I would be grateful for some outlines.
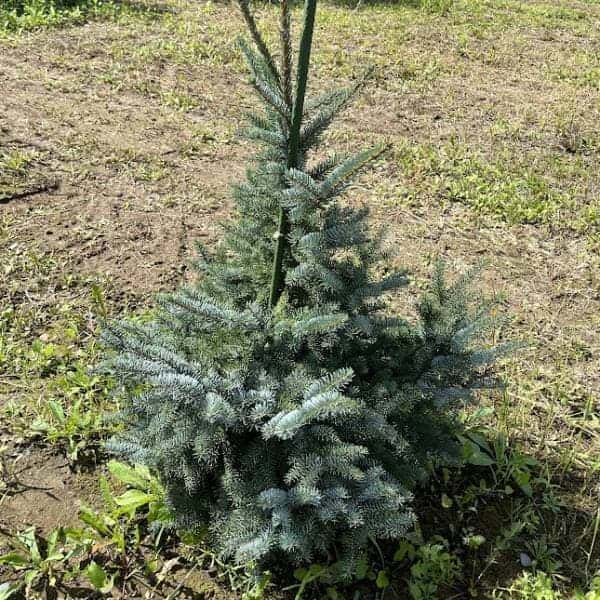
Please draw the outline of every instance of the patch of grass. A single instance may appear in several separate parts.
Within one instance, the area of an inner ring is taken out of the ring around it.
[[[104,440],[115,431],[115,427],[106,421],[106,414],[116,408],[114,401],[109,396],[110,382],[104,378],[91,376],[80,362],[65,366],[69,369],[63,374],[49,381],[47,390],[36,400],[26,401],[27,410],[22,404],[19,411],[14,405],[9,405],[13,410],[12,418],[14,431],[22,430],[24,437],[42,440],[46,443],[61,448],[71,464],[95,463],[100,442]]]
[[[560,147],[567,152],[573,154],[582,154],[598,152],[600,149],[600,136],[597,132],[586,130],[585,126],[576,118],[576,107],[572,107],[570,113],[561,115],[557,118],[556,125],[557,136]]]
[[[39,156],[39,152],[25,150],[18,148],[10,148],[0,153],[0,197],[9,196],[17,191],[26,183],[32,174],[33,167]]]
[[[205,64],[220,67],[225,65],[241,73],[243,69],[243,61],[234,42],[241,31],[241,21],[238,14],[234,12],[226,19],[220,18],[223,14],[222,9],[210,3],[179,6],[180,12],[164,12],[159,23],[160,32],[153,31],[146,39],[126,39],[115,42],[110,49],[111,56],[121,65],[126,65],[129,70],[142,68],[150,64],[167,62],[177,65],[192,65]]]
[[[188,112],[198,106],[198,101],[192,96],[186,93],[173,90],[161,92],[161,99],[164,104],[169,107],[182,112]]]
[[[592,88],[597,90],[600,89],[600,67],[591,67],[578,71],[574,71],[567,68],[561,68],[557,73],[557,78],[567,80],[572,82],[579,86]]]
[[[586,88],[596,90],[600,90],[600,60],[597,54],[585,51],[578,51],[573,53],[570,61],[566,64],[560,64],[550,68],[550,77],[556,81],[567,82],[578,88]]]
[[[29,166],[36,159],[36,152],[26,151],[16,149],[5,153],[0,156],[0,173],[4,170],[10,174],[21,176],[25,175]]]
[[[464,203],[480,214],[491,215],[509,224],[522,223],[552,224],[558,227],[590,232],[600,224],[597,219],[597,207],[595,203],[580,203],[572,186],[562,186],[555,180],[548,177],[544,164],[527,163],[527,157],[513,157],[509,149],[504,153],[500,151],[492,158],[485,157],[482,153],[457,142],[451,142],[442,146],[402,144],[396,156],[403,172],[416,189],[416,196],[422,191],[429,196],[447,201]],[[549,157],[555,164],[551,171],[555,176],[563,164],[555,157]]]
[[[559,27],[569,21],[582,21],[588,19],[588,13],[575,7],[566,6],[566,5],[559,6],[548,3],[534,3],[530,4],[522,4],[523,12],[538,23],[542,23],[547,26]]]
[[[185,30],[178,26],[171,27],[175,36],[152,41],[140,46],[131,48],[135,57],[143,64],[160,60],[164,60],[178,64],[196,64],[200,62],[209,62],[219,65],[228,64],[238,58],[232,46],[229,50],[221,44],[215,42],[223,32],[223,27],[212,28],[196,37],[193,31],[189,31],[189,27]],[[131,49],[126,46],[120,46],[113,49],[113,53],[117,58]]]
[[[37,440],[59,447],[73,463],[94,459],[98,443],[114,428],[104,421],[104,414],[115,409],[114,401],[110,397],[110,383],[106,378],[90,375],[86,365],[98,362],[98,350],[94,341],[96,314],[104,315],[108,312],[97,280],[76,277],[51,253],[44,253],[31,246],[13,243],[0,272],[0,301],[3,307],[0,316],[0,424],[21,440]],[[7,220],[0,229],[0,243],[10,240],[12,222]]]
[[[4,310],[0,315],[0,367],[9,377],[0,381],[0,393],[9,392],[0,414],[0,418],[19,439],[38,440],[62,449],[71,463],[95,461],[98,442],[115,429],[103,419],[106,413],[115,409],[115,402],[110,396],[110,382],[106,378],[90,375],[87,365],[98,360],[96,346],[81,329],[86,327],[78,311],[64,303],[58,309],[44,333],[37,335],[30,329],[34,322],[34,312],[23,307]]]
[[[116,171],[129,175],[134,182],[155,183],[164,179],[169,174],[168,163],[162,156],[155,154],[147,154],[141,153],[131,148],[126,148],[106,158],[106,164],[112,166]]]
[[[119,20],[141,14],[156,15],[159,11],[151,6],[133,2],[124,2],[113,0],[4,0],[0,9],[0,34],[38,29],[42,28],[81,24],[93,20],[102,19]]]

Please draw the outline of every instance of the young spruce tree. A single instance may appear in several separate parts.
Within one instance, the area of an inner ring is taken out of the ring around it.
[[[418,307],[418,323],[390,314],[384,297],[407,283],[404,272],[376,278],[376,267],[384,257],[378,237],[369,235],[366,211],[339,204],[340,196],[361,168],[381,154],[380,146],[346,158],[314,159],[322,134],[365,82],[305,100],[317,0],[307,0],[294,77],[288,0],[281,0],[280,47],[277,59],[268,49],[246,1],[240,5],[254,45],[241,44],[264,112],[250,115],[247,135],[263,147],[245,181],[234,189],[237,211],[213,257],[202,251],[197,284],[158,298],[159,309],[150,323],[120,322],[107,326],[103,338],[112,351],[102,367],[120,380],[130,399],[122,416],[126,431],[110,445],[114,452],[159,472],[178,527],[208,526],[214,545],[237,562],[283,560],[300,563],[335,554],[348,576],[370,540],[402,537],[412,525],[411,492],[433,464],[457,459],[458,408],[472,397],[473,389],[486,384],[481,370],[499,352],[476,342],[492,322],[485,308],[468,309],[468,277],[447,286],[440,266]]]

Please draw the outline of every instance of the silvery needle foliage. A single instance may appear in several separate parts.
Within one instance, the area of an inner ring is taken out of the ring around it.
[[[339,203],[344,192],[357,174],[383,151],[379,146],[348,157],[331,156],[316,161],[324,132],[365,83],[305,99],[317,0],[306,2],[295,69],[291,47],[291,22],[287,0],[281,2],[280,47],[276,57],[267,47],[247,3],[240,4],[252,42],[240,42],[263,111],[250,115],[247,136],[262,147],[243,182],[233,189],[237,211],[214,252],[199,251],[197,284],[158,297],[159,309],[148,323],[126,321],[107,325],[103,337],[109,351],[102,369],[115,375],[128,395],[126,409],[117,417],[125,423],[124,433],[110,443],[111,450],[135,463],[145,464],[159,473],[178,527],[207,527],[212,543],[223,555],[240,563],[301,563],[335,556],[348,576],[371,540],[401,538],[413,525],[412,492],[433,465],[457,460],[458,409],[471,399],[475,388],[488,385],[483,369],[502,349],[481,345],[482,334],[494,323],[486,307],[471,308],[468,276],[449,286],[439,265],[418,305],[418,319],[405,319],[390,311],[386,299],[407,283],[404,272],[378,277],[384,257],[379,236],[368,233],[366,210]]]

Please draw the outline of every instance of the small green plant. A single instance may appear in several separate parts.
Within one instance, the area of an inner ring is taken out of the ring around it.
[[[182,112],[188,112],[198,106],[198,102],[191,96],[182,92],[171,90],[173,91],[162,92],[161,95],[162,102],[167,106]]]
[[[225,584],[227,588],[241,596],[242,600],[261,600],[266,597],[266,590],[272,586],[272,576],[270,572],[257,570],[255,563],[248,563],[244,565],[237,565],[222,560],[206,543],[206,530],[197,532],[179,531],[181,544],[179,548],[179,556],[187,562],[194,569],[198,568],[213,573],[215,579]]]
[[[104,510],[97,511],[84,506],[80,512],[80,519],[90,527],[94,534],[110,540],[119,556],[126,559],[127,551],[138,549],[141,538],[140,525],[147,526],[155,532],[155,544],[158,544],[166,528],[169,528],[172,520],[164,501],[164,488],[145,466],[137,465],[133,467],[116,461],[110,461],[107,467],[115,479],[127,488],[122,494],[114,496],[106,479],[101,478],[100,486],[104,503]],[[138,519],[141,514],[142,522]]]
[[[421,7],[426,11],[433,14],[437,14],[443,16],[447,16],[450,12],[454,4],[454,0],[421,0]]]
[[[116,516],[126,514],[133,518],[137,512],[143,511],[146,520],[152,525],[159,525],[164,528],[171,522],[171,516],[165,504],[165,493],[162,485],[156,476],[152,474],[146,466],[140,465],[131,466],[117,461],[109,461],[108,469],[114,478],[123,485],[127,487],[127,491],[112,500],[106,492],[106,484],[104,487],[105,493],[103,494],[106,502],[112,506]]]
[[[31,425],[30,432],[34,435],[39,435],[50,444],[59,444],[64,447],[67,458],[73,464],[79,462],[84,454],[94,450],[93,446],[107,433],[111,431],[105,424],[103,415],[83,405],[83,401],[79,398],[66,409],[60,402],[48,399],[40,412],[48,417],[39,416]]]
[[[261,575],[255,583],[253,583],[249,590],[242,593],[242,600],[262,600],[267,597],[265,595],[271,581],[270,573],[266,573]]]
[[[40,344],[38,348],[34,342],[33,349],[44,363],[43,370],[47,373],[58,372],[47,385],[46,391],[56,397],[41,400],[38,404],[32,404],[25,417],[21,419],[26,435],[33,437],[40,437],[44,442],[62,447],[69,461],[74,464],[82,461],[95,459],[101,441],[116,430],[115,424],[108,422],[105,415],[106,409],[115,405],[107,400],[110,384],[108,380],[88,374],[80,362],[72,363],[63,357],[54,344]]]
[[[502,488],[508,493],[512,493],[512,485],[516,485],[526,496],[531,497],[533,493],[533,485],[547,486],[547,481],[535,475],[539,468],[539,463],[535,458],[509,446],[506,436],[502,433],[494,434],[490,442],[487,431],[477,428],[473,428],[458,436],[462,446],[463,459],[466,463],[478,466],[488,466],[493,477],[495,487]]]
[[[343,563],[335,562],[326,565],[314,563],[307,567],[298,568],[294,572],[294,577],[299,583],[285,589],[295,591],[295,600],[300,600],[318,595],[331,600],[341,600],[346,597],[354,584],[365,582],[370,582],[376,589],[385,590],[390,586],[389,573],[384,567],[384,562],[381,553],[375,561],[371,561],[369,556],[365,554],[357,561],[355,570],[350,577],[345,573]],[[375,564],[382,558],[380,565]],[[378,553],[382,552],[378,547]]]
[[[576,154],[583,152],[588,149],[588,140],[575,118],[576,112],[574,109],[569,117],[559,118],[556,126],[558,139],[560,147],[569,153]]]
[[[164,503],[164,491],[157,479],[143,466],[132,467],[112,460],[107,467],[118,485],[126,489],[115,494],[107,480],[101,477],[100,486],[105,508],[99,511],[83,506],[79,515],[83,528],[57,528],[46,538],[41,537],[32,527],[7,539],[12,550],[0,557],[0,564],[12,568],[16,579],[20,576],[21,582],[11,582],[5,593],[23,589],[28,598],[30,593],[56,591],[68,594],[69,587],[85,579],[97,592],[108,594],[117,582],[121,584],[140,573],[155,578],[155,583],[160,585],[172,563],[167,560],[160,560],[158,555],[165,532],[170,526],[171,519]],[[161,579],[156,573],[161,570]]]
[[[563,597],[555,588],[551,576],[541,571],[534,574],[527,572],[523,573],[512,585],[507,591],[508,598],[528,600],[559,600]]]
[[[95,589],[105,592],[111,589],[116,581],[125,581],[138,573],[154,576],[160,568],[159,551],[165,530],[170,528],[171,518],[164,502],[164,489],[146,467],[137,465],[133,467],[112,460],[108,465],[108,469],[116,482],[127,489],[121,493],[114,494],[107,480],[101,477],[100,486],[104,507],[100,512],[85,506],[80,509],[79,518],[88,527],[71,531],[71,536],[88,548],[88,554],[91,559],[85,570],[85,574]],[[163,573],[168,564],[163,561]]]
[[[71,559],[81,553],[82,546],[74,543],[63,528],[58,528],[52,531],[47,538],[41,537],[32,526],[9,539],[12,550],[0,557],[0,564],[13,568],[19,575],[21,582],[12,585],[12,590],[23,589],[27,597],[32,597],[35,591],[56,591],[63,590],[66,583],[74,578],[76,573],[70,563]]]
[[[542,535],[538,538],[529,540],[526,544],[526,552],[521,555],[528,563],[533,572],[542,571],[550,575],[557,574],[562,566],[562,561],[558,559],[558,550],[555,545],[549,542],[546,535]]]
[[[0,155],[0,176],[3,170],[7,171],[9,175],[17,176],[21,176],[25,175],[29,166],[36,159],[36,153],[32,152],[27,152],[17,149]]]
[[[410,570],[410,576],[408,584],[409,593],[414,600],[425,600],[438,597],[439,588],[449,588],[461,577],[461,561],[448,550],[446,539],[439,538],[417,547],[407,540],[402,541],[394,557],[394,561],[402,561],[406,559],[411,563]]]

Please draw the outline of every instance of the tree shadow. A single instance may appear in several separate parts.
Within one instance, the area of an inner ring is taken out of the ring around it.
[[[113,0],[112,3],[117,9],[121,8],[129,12],[140,14],[158,15],[175,12],[173,8],[164,2],[157,0],[150,2],[143,2],[136,0]],[[84,14],[96,9],[98,5],[96,0],[53,0],[52,2],[46,0],[48,7],[56,12],[71,11],[78,9]],[[19,17],[24,15],[31,7],[31,0],[4,0],[3,9],[9,12],[13,12]]]
[[[443,13],[447,12],[453,3],[453,0],[361,0],[326,0],[326,3],[334,6],[354,9],[363,7],[378,6],[394,6],[407,8],[417,10],[424,10],[433,13]]]
[[[455,0],[323,0],[324,4],[340,7],[344,7],[352,9],[371,6],[396,6],[418,10],[423,10],[431,13],[446,14],[452,7]],[[277,5],[279,0],[256,0],[260,3]],[[296,0],[292,3],[299,8],[303,5],[303,0]]]
[[[143,14],[154,14],[158,15],[169,14],[174,14],[177,12],[175,8],[159,0],[155,0],[151,2],[142,2],[135,0],[113,0],[113,3],[118,6],[121,6],[132,12]]]
[[[472,573],[454,591],[470,598],[474,588],[487,590],[497,586],[509,586],[525,569],[542,570],[553,576],[553,564],[559,577],[565,576],[571,587],[586,588],[588,577],[600,568],[600,548],[594,544],[594,514],[568,501],[584,487],[590,488],[589,476],[575,471],[562,476],[559,481],[549,486],[545,485],[543,472],[560,473],[564,467],[556,460],[544,458],[539,465],[539,473],[532,472],[531,493],[523,493],[516,481],[509,478],[499,484],[493,477],[491,467],[468,465],[438,474],[424,487],[415,491],[415,507],[420,529],[425,540],[441,537],[447,540],[452,553],[460,558],[465,576]],[[482,536],[483,542],[480,546],[469,547],[469,536]]]

